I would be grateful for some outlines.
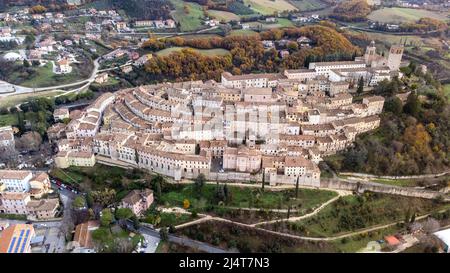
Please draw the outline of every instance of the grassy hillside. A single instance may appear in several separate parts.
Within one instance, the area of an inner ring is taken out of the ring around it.
[[[297,8],[287,1],[285,0],[273,0],[275,1],[269,0],[244,0],[245,5],[250,5],[252,9],[259,13],[266,15],[270,15],[274,13],[275,12],[279,12],[287,10],[291,11],[292,10],[297,10]]]
[[[193,31],[198,29],[202,27],[202,19],[204,16],[202,8],[199,4],[183,2],[182,0],[170,0],[174,7],[174,9],[171,14],[175,21],[180,24],[181,31]]]
[[[414,22],[423,17],[427,17],[436,19],[441,20],[447,20],[447,14],[441,13],[426,10],[418,9],[400,8],[394,7],[396,8],[385,8],[377,10],[371,13],[367,18],[374,21],[384,22],[389,23],[387,22],[393,23]]]
[[[197,52],[203,55],[208,56],[222,56],[230,53],[229,52],[229,51],[225,49],[195,49],[191,48],[192,49]],[[156,55],[161,56],[166,56],[174,52],[179,51],[186,48],[190,48],[191,47],[170,47],[172,48],[167,48],[160,51],[156,52]]]
[[[226,22],[233,20],[237,21],[240,20],[240,16],[237,15],[233,13],[224,11],[216,10],[208,10],[209,17],[210,16],[215,17],[216,19],[221,21],[222,20]]]

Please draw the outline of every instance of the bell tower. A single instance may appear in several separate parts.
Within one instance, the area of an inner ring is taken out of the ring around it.
[[[375,42],[373,41],[371,41],[370,45],[366,47],[366,50],[364,56],[364,60],[366,64],[367,65],[371,66],[370,65],[377,55],[376,52]]]
[[[388,64],[387,64],[391,71],[398,71],[400,66],[403,53],[404,49],[403,45],[392,45],[389,52],[388,59]]]

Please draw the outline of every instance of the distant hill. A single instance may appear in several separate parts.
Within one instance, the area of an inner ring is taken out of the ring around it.
[[[0,11],[5,11],[8,7],[17,6],[27,6],[42,5],[46,7],[55,6],[61,6],[65,5],[69,2],[74,2],[84,4],[88,4],[95,7],[97,2],[101,7],[108,7],[112,9],[121,9],[125,11],[130,18],[139,20],[146,19],[166,19],[170,18],[170,12],[173,7],[170,0],[78,0],[74,1],[62,0],[0,0]]]
[[[366,20],[366,16],[370,14],[371,10],[369,5],[366,0],[346,0],[339,3],[334,9],[331,17],[344,21],[354,21],[352,22],[362,21]]]
[[[92,1],[93,0],[78,0],[74,1],[64,0],[0,0],[0,11],[4,11],[10,7],[16,6],[20,6],[29,7],[37,5],[42,5],[46,7],[55,6],[63,6],[69,4],[67,3],[75,2],[84,3]]]
[[[46,6],[51,5],[56,5],[67,4],[67,0],[0,0],[0,7],[5,6],[3,7],[14,6],[27,6],[38,5],[38,4]]]

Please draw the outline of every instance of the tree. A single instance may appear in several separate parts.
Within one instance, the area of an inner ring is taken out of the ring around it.
[[[262,175],[263,175],[262,179],[262,183],[261,188],[262,192],[264,192],[265,182],[265,173],[263,170]]]
[[[73,207],[77,209],[81,209],[85,207],[86,206],[86,202],[84,198],[81,196],[77,196],[74,200],[72,204]]]
[[[205,175],[202,173],[200,173],[195,180],[195,189],[198,194],[201,194],[203,188],[206,180]]]
[[[37,5],[32,7],[29,9],[29,12],[33,14],[36,13],[43,13],[47,11],[47,7],[46,9],[45,7],[41,5]]]
[[[120,220],[124,220],[131,219],[134,215],[134,213],[130,210],[132,209],[126,208],[117,208],[115,212],[115,217]]]
[[[410,219],[410,223],[414,223],[416,218],[416,214],[417,213],[413,212],[411,218]]]
[[[296,187],[295,191],[296,199],[298,198],[299,182],[299,180],[300,176],[298,176],[296,182]]]
[[[35,36],[33,34],[29,34],[27,35],[26,36],[24,42],[27,45],[31,45],[33,44],[35,40]]]
[[[405,129],[403,136],[403,141],[412,148],[423,156],[426,157],[432,154],[432,150],[431,150],[429,145],[432,140],[432,138],[426,130],[422,123],[417,124],[409,126]]]
[[[159,235],[160,233],[160,237],[163,242],[168,240],[169,237],[167,228],[166,227],[162,227],[160,230]]]
[[[133,246],[131,241],[127,238],[118,237],[120,238],[114,238],[115,250],[114,252],[121,253],[129,253],[133,250]]]
[[[232,198],[232,193],[229,189],[226,183],[223,187],[224,197],[224,201],[227,203],[231,202]]]
[[[176,229],[175,226],[171,225],[170,224],[168,231],[170,233],[175,233]]]
[[[298,43],[294,42],[290,42],[287,44],[287,48],[291,53],[297,51],[299,48]]]
[[[103,209],[101,212],[100,222],[102,227],[110,227],[110,226],[113,221],[113,215],[110,209]]]
[[[195,154],[198,155],[200,154],[200,145],[198,144],[196,144],[195,149]]]
[[[156,195],[156,199],[159,200],[161,199],[162,193],[162,185],[164,181],[164,178],[159,174],[157,174],[152,180],[152,188],[154,191]]]
[[[403,110],[403,106],[401,100],[397,97],[392,97],[385,102],[384,106],[384,110],[390,112],[391,112],[396,115],[400,115],[401,114]]]
[[[110,189],[106,188],[102,191],[92,191],[91,194],[94,202],[99,204],[104,207],[113,203],[115,199],[116,195],[116,191],[114,189]]]
[[[421,107],[420,102],[416,93],[415,92],[411,92],[407,99],[407,100],[403,108],[404,113],[409,114],[414,117],[418,117],[419,111],[420,113]]]
[[[25,129],[24,116],[23,112],[19,111],[17,112],[18,122],[18,127],[20,131],[21,134],[24,133]]]
[[[404,223],[406,224],[410,222],[411,217],[411,213],[409,207],[405,215]]]
[[[362,94],[364,90],[364,78],[361,76],[358,81],[357,92],[358,94]]]
[[[132,219],[134,229],[138,230],[140,228],[141,224],[137,216],[135,215],[134,214],[131,218],[131,221]]]
[[[340,1],[333,10],[333,12],[330,16],[339,20],[351,22],[363,21],[366,20],[366,16],[372,11],[366,0],[348,0],[346,1]]]
[[[41,135],[37,132],[32,131],[24,134],[16,141],[16,146],[19,150],[34,151],[38,151],[42,143],[42,139]]]
[[[184,199],[183,202],[183,207],[184,209],[188,209],[190,206],[190,201],[188,199]]]

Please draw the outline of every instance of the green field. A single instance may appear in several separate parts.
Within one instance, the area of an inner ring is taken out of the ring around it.
[[[50,62],[49,62],[43,66],[38,67],[34,69],[35,73],[32,78],[30,78],[20,83],[20,85],[28,87],[39,87],[43,86],[41,84],[45,82],[54,75],[52,71],[53,67],[52,63]],[[14,73],[10,75],[10,76],[11,81],[15,83],[16,79],[20,77],[20,75],[16,73]]]
[[[266,21],[255,21],[245,23],[248,24],[252,29],[256,29],[265,30],[276,28],[291,27],[295,25],[289,20],[285,18],[277,18],[277,22],[269,23],[264,22]]]
[[[237,15],[233,13],[224,11],[216,10],[208,10],[208,14],[211,16],[216,18],[217,20],[222,21],[228,22],[233,20],[238,21],[240,20],[240,16]]]
[[[241,29],[237,30],[232,30],[229,34],[229,36],[244,36],[253,35],[257,35],[258,33],[252,30],[248,29]]]
[[[70,169],[71,168],[63,170],[54,168],[51,172],[51,175],[54,177],[58,178],[60,180],[65,183],[72,184],[79,184],[83,182],[84,180],[84,176],[75,171],[70,170]]]
[[[281,209],[287,209],[288,203],[286,200],[286,196],[294,197],[294,191],[268,191],[262,192],[258,189],[244,187],[228,186],[232,197],[230,202],[225,205],[229,207],[250,208]],[[182,207],[185,199],[189,200],[192,208],[203,209],[209,206],[219,204],[215,199],[216,185],[209,184],[205,185],[200,196],[195,191],[193,184],[178,187],[162,194],[161,203],[168,206],[175,206]],[[307,211],[319,205],[336,196],[335,192],[323,190],[299,189],[299,199],[291,198],[292,206],[297,206],[301,210]]]
[[[393,7],[395,8],[384,8],[377,10],[373,11],[368,17],[369,20],[382,22],[387,23],[395,23],[414,22],[420,19],[420,18],[427,17],[442,20],[447,20],[447,13],[440,13],[421,9],[417,9],[403,8]]]
[[[375,179],[371,179],[371,182],[373,182],[390,185],[406,187],[413,187],[417,186],[418,181],[417,180],[409,179],[396,179],[398,180],[390,179],[385,179],[377,178]]]
[[[22,214],[0,214],[0,219],[18,220],[24,221],[27,220],[27,216]]]
[[[192,49],[198,53],[199,53],[206,56],[223,56],[230,53],[229,52],[229,51],[225,49],[217,48],[219,49],[198,49],[190,48]],[[157,52],[156,53],[157,56],[166,56],[174,52],[177,52],[190,47],[170,47],[172,48],[167,48]]]
[[[49,62],[42,66],[37,67],[33,67],[34,72],[31,77],[24,79],[22,74],[19,72],[15,72],[8,75],[8,81],[23,86],[33,88],[45,87],[50,86],[68,84],[81,80],[79,73],[78,67],[72,65],[73,69],[71,73],[62,75],[58,75],[53,73],[53,63]]]
[[[171,1],[175,8],[175,11],[172,11],[172,16],[176,22],[180,23],[180,31],[194,31],[200,29],[202,26],[202,20],[201,20],[204,16],[201,6],[195,3],[190,3],[179,0],[171,0]],[[186,5],[188,8],[188,13],[183,9]]]
[[[322,237],[333,236],[378,225],[400,221],[405,219],[405,215],[415,213],[418,215],[444,208],[446,205],[439,205],[433,200],[429,200],[417,198],[409,198],[400,196],[366,193],[362,196],[358,196],[354,195],[342,197],[337,201],[321,210],[318,214],[305,220],[287,224],[285,223],[277,223],[266,227],[274,230],[315,237]]]
[[[204,39],[217,38],[221,38],[222,36],[215,34],[207,34],[201,33],[203,34],[196,34],[180,35],[178,36],[186,40],[199,39]]]
[[[12,125],[17,125],[18,121],[17,120],[17,114],[8,114],[4,115],[0,115],[0,127]]]
[[[324,2],[322,2],[319,0],[293,0],[289,2],[296,7],[301,11],[309,11],[324,8],[327,6]]]
[[[14,106],[20,104],[24,102],[30,101],[30,99],[40,97],[52,97],[65,93],[62,91],[43,91],[45,92],[29,93],[17,95],[11,95],[0,99],[0,107],[9,107]]]
[[[160,214],[159,212],[160,221],[159,223],[154,225],[158,228],[163,227],[175,226],[198,219],[198,217],[194,217],[190,214],[171,213],[169,212],[161,212]],[[149,223],[150,224],[154,224],[152,220],[157,216],[153,213],[151,213],[147,212],[146,216],[143,218],[143,222]]]
[[[400,35],[402,36],[397,35],[382,33],[368,32],[354,31],[354,33],[364,33],[369,39],[374,40],[378,42],[384,43],[389,45],[398,43],[402,42],[406,40],[406,45],[423,46],[428,38],[423,38],[419,36],[409,35]]]
[[[244,0],[245,5],[250,5],[253,10],[264,15],[272,15],[274,12],[289,11],[297,10],[297,8],[285,0]]]

